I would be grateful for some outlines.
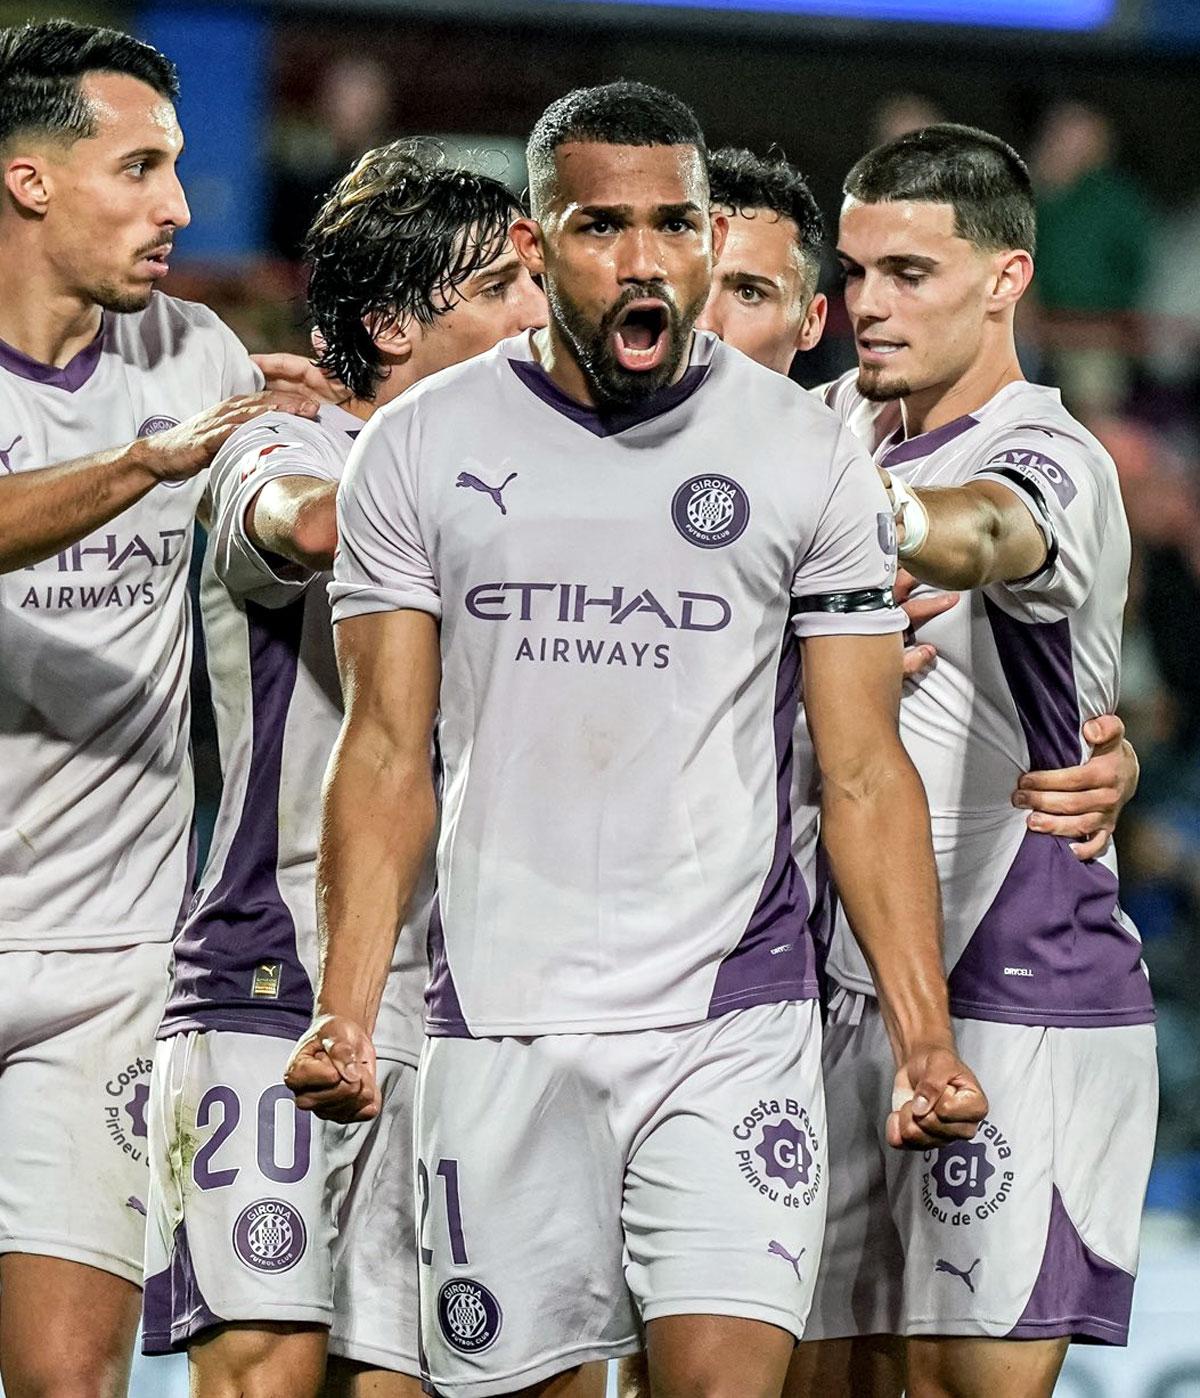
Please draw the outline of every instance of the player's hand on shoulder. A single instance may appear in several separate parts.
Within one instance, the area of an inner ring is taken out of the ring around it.
[[[171,428],[140,440],[136,445],[145,466],[160,480],[173,481],[188,479],[209,465],[216,453],[236,428],[268,412],[283,412],[310,419],[316,419],[320,403],[312,396],[299,393],[266,390],[227,399]]]
[[[348,392],[343,386],[330,378],[313,360],[291,353],[252,354],[252,359],[262,374],[269,390],[311,395],[322,401],[336,403],[342,401]]]
[[[345,1016],[326,1014],[317,1017],[293,1050],[284,1074],[284,1082],[295,1096],[297,1106],[323,1118],[344,1123],[370,1119],[378,1114],[381,1102],[377,1078],[376,1055],[370,1036],[359,1024]]]
[[[887,1140],[895,1149],[928,1150],[958,1139],[970,1139],[988,1111],[987,1098],[974,1074],[952,1047],[941,1045],[918,1046],[910,1052],[895,1077],[891,1112],[887,1122]]]
[[[929,591],[917,598],[911,597],[918,580],[902,567],[897,573],[893,589],[896,602],[909,620],[905,634],[904,675],[906,679],[918,678],[928,673],[936,663],[937,651],[933,645],[918,640],[917,633],[927,622],[953,608],[959,601],[960,593]]]
[[[1027,825],[1030,830],[1077,840],[1070,849],[1082,861],[1097,858],[1107,850],[1124,806],[1136,792],[1140,771],[1136,752],[1125,738],[1124,722],[1113,714],[1087,720],[1082,733],[1093,749],[1089,761],[1073,767],[1026,773],[1020,778],[1012,799],[1014,805],[1028,810]]]

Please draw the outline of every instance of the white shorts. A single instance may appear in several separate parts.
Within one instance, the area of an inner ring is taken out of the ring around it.
[[[882,1137],[895,1069],[877,1005],[869,998],[838,991],[825,1033],[825,1074],[830,1123],[830,1197],[823,1256],[806,1339],[878,1334],[1061,1338],[1125,1344],[1138,1256],[1140,1217],[1154,1146],[1157,1110],[1155,1035],[1152,1024],[1104,1028],[1054,1028],[954,1019],[958,1047],[989,1095],[989,1114],[974,1140],[915,1155],[891,1150]]]
[[[825,1115],[820,1073],[820,1023],[813,1002],[751,1007],[704,1023],[662,1030],[479,1040],[448,1038],[426,1040],[417,1093],[418,1184],[421,1203],[421,1331],[430,1382],[442,1398],[506,1394],[581,1363],[621,1356],[640,1349],[642,1323],[675,1314],[720,1314],[767,1322],[801,1336],[810,1300],[826,1209]]]
[[[345,1128],[297,1110],[282,1077],[294,1041],[264,1035],[213,1031],[176,1034],[158,1045],[151,1103],[151,1179],[142,1349],[150,1355],[184,1349],[199,1333],[227,1322],[304,1322],[330,1327],[329,1352],[381,1368],[418,1375],[412,1172],[412,1103],[416,1073],[411,1065],[380,1060],[381,1113],[370,1123]]]
[[[148,943],[117,949],[0,952],[0,1129],[5,1145],[0,1157],[0,1251],[36,1254],[87,1264],[141,1285],[148,1173],[146,1112],[156,1030],[167,995],[171,944]]]

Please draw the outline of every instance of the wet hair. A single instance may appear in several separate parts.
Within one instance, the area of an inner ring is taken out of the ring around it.
[[[332,191],[317,214],[305,241],[304,254],[309,265],[308,306],[313,325],[323,343],[317,360],[322,368],[342,382],[358,398],[371,399],[387,371],[373,337],[386,322],[414,322],[427,327],[454,306],[456,289],[495,259],[504,247],[510,225],[525,212],[518,198],[496,178],[448,163],[444,151],[434,142],[404,139],[368,151]]]
[[[1028,168],[1015,150],[996,136],[967,126],[943,123],[929,126],[873,149],[855,164],[846,179],[842,191],[863,204],[905,200],[949,204],[954,212],[956,233],[984,250],[1019,249],[1034,253],[1036,241],[1036,220],[1034,198]]]
[[[535,212],[546,207],[555,180],[555,151],[569,142],[633,146],[693,146],[704,163],[707,159],[706,145],[698,120],[690,108],[676,96],[641,82],[619,81],[602,86],[575,89],[549,105],[534,126],[526,148],[531,200]]]
[[[47,133],[69,143],[95,133],[95,112],[80,87],[81,79],[87,74],[104,72],[126,75],[141,81],[172,102],[178,99],[179,87],[175,66],[155,48],[119,31],[57,19],[0,30],[0,143],[22,133]]]
[[[825,225],[818,205],[802,174],[776,150],[762,158],[748,150],[729,147],[714,152],[709,159],[710,196],[712,203],[743,215],[764,209],[792,221],[797,229],[797,243],[801,251],[806,285],[813,292],[819,279]]]

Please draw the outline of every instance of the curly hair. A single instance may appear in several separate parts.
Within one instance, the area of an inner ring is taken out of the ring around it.
[[[745,149],[727,147],[712,153],[709,162],[709,178],[712,203],[740,213],[765,209],[791,221],[796,225],[806,281],[813,290],[820,274],[821,252],[824,239],[824,223],[820,209],[802,174],[776,150],[763,158]]]
[[[305,241],[304,254],[310,268],[307,298],[311,321],[322,343],[317,362],[359,398],[372,399],[386,371],[373,336],[383,324],[413,322],[427,327],[454,305],[456,289],[495,259],[504,246],[510,224],[524,213],[520,200],[497,179],[448,163],[444,151],[431,140],[402,140],[368,151],[335,187],[318,212]]]

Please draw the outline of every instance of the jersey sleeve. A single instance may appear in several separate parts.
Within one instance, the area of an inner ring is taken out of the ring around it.
[[[355,442],[338,495],[339,544],[329,590],[334,623],[353,616],[398,610],[422,610],[440,618],[441,602],[437,582],[422,533],[416,473],[419,445],[415,411],[407,408],[398,420],[385,413],[376,414]]]
[[[263,552],[253,541],[246,528],[246,514],[255,497],[269,480],[306,475],[337,484],[342,470],[333,448],[307,422],[275,413],[238,428],[217,453],[209,472],[211,560],[215,573],[233,596],[271,607],[284,606],[300,595],[317,574],[290,560]]]
[[[907,619],[894,602],[893,587],[896,571],[896,533],[888,499],[876,470],[864,449],[845,427],[838,434],[830,476],[830,488],[810,546],[795,572],[792,587],[793,625],[799,637],[828,634],[883,634],[904,631]]]
[[[1030,576],[987,588],[1001,600],[1006,592],[1037,608],[1041,620],[1059,620],[1080,606],[1091,592],[1106,531],[1109,509],[1120,507],[1115,472],[1095,451],[1070,438],[1025,430],[995,444],[971,478],[995,481],[1013,491],[1027,507],[1046,544],[1047,554],[1043,566]]]

